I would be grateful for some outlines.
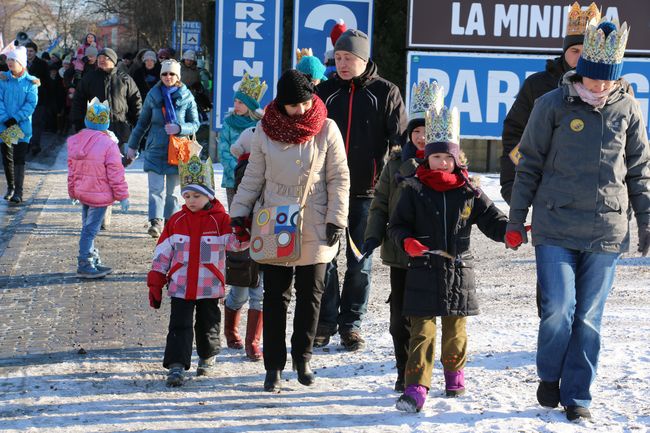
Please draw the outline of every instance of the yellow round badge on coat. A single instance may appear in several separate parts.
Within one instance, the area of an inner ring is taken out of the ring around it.
[[[579,132],[583,130],[584,128],[584,122],[580,119],[573,119],[570,123],[570,128],[575,132]]]

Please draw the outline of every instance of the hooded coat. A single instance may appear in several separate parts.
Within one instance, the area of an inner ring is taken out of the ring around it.
[[[377,66],[370,60],[364,73],[351,80],[343,80],[337,77],[320,83],[317,87],[317,94],[324,102],[328,111],[328,117],[335,121],[341,132],[344,142],[350,174],[351,187],[350,197],[372,198],[376,184],[383,169],[385,157],[389,149],[395,146],[402,146],[407,125],[407,118],[402,98],[398,87],[379,76],[377,72]]]
[[[26,71],[18,78],[14,77],[9,71],[0,73],[0,133],[8,128],[3,124],[10,118],[14,118],[25,135],[20,142],[29,142],[32,135],[32,115],[36,107],[38,100],[38,88],[40,81]]]
[[[148,93],[139,119],[128,141],[128,147],[137,150],[143,135],[148,131],[144,153],[144,171],[151,171],[158,174],[178,174],[178,166],[168,164],[168,156],[169,136],[164,129],[165,121],[163,114],[164,99],[161,88],[165,85],[159,82]],[[196,133],[200,125],[196,104],[192,95],[184,84],[171,96],[175,109],[178,122],[181,129],[178,135],[183,136],[189,136]]]
[[[327,118],[320,131],[308,141],[302,144],[285,143],[274,140],[267,136],[260,124],[255,129],[248,166],[229,210],[232,217],[248,217],[251,211],[257,210],[262,206],[267,207],[298,203],[308,177],[312,155],[316,152],[314,166],[313,184],[308,195],[303,215],[303,227],[300,259],[285,266],[303,266],[321,263],[327,263],[334,259],[338,251],[338,245],[327,246],[326,224],[330,223],[343,228],[347,227],[350,179],[341,135],[334,121]]]
[[[650,224],[650,152],[645,124],[637,101],[627,93],[626,86],[620,85],[610,94],[604,107],[599,109],[581,101],[569,79],[573,72],[566,74],[562,87],[544,95],[537,100],[523,135],[520,148],[522,157],[517,168],[510,206],[510,220],[515,223],[523,223],[526,219],[529,207],[533,206],[532,227],[532,245],[552,245],[581,251],[623,253],[629,248],[629,218],[633,209],[639,226]]]
[[[86,128],[68,138],[67,142],[68,150],[68,191],[70,198],[79,200],[83,204],[94,207],[104,207],[109,206],[116,201],[120,201],[129,197],[128,188],[125,178],[125,170],[121,160],[121,156],[116,144],[116,138],[112,137],[110,132],[99,131]]]
[[[508,219],[491,201],[484,193],[477,196],[467,185],[444,192],[436,191],[424,185],[415,176],[403,181],[403,190],[389,223],[388,233],[394,243],[403,248],[405,238],[415,238],[430,250],[443,250],[454,258],[450,259],[434,254],[428,254],[421,257],[409,257],[403,311],[404,316],[465,316],[478,314],[479,310],[475,285],[474,258],[470,250],[471,228],[475,224],[488,238],[503,243]]]

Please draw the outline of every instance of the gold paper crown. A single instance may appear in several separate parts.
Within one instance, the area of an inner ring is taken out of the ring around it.
[[[190,156],[188,162],[186,163],[179,159],[179,164],[178,164],[181,188],[190,184],[203,186],[213,192],[214,190],[214,172],[211,160],[209,156],[203,163],[199,157],[202,147],[193,141],[189,149],[189,154]]]
[[[425,114],[425,131],[426,143],[449,142],[460,144],[460,122],[459,113],[456,107],[449,109],[444,105],[444,90],[442,86],[436,85],[434,99],[435,103],[431,105]]]
[[[268,87],[265,81],[261,82],[260,77],[255,77],[251,78],[246,72],[241,81],[238,91],[241,92],[257,101],[259,103],[264,95]]]
[[[414,83],[412,88],[409,113],[410,120],[421,118],[425,118],[425,113],[431,105],[440,108],[444,105],[444,91],[437,81],[433,81],[430,85],[427,81],[421,81],[416,84]]]
[[[298,49],[296,49],[296,63],[299,63],[304,56],[313,56],[313,50],[310,48],[303,48],[302,50]]]
[[[610,22],[616,27],[607,36],[602,29],[598,28],[601,23],[608,21],[605,17],[599,21],[594,19],[589,22],[585,34],[583,51],[581,57],[590,62],[608,64],[610,65],[622,63],[629,34],[629,29],[625,21],[621,27],[616,19]]]
[[[601,19],[601,12],[598,8],[595,3],[592,2],[586,10],[582,10],[577,1],[571,7],[568,16],[566,35],[569,36],[576,36],[585,34],[585,31],[588,23],[593,19],[597,21]]]

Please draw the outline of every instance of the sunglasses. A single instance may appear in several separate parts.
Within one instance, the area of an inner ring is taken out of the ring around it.
[[[162,75],[160,76],[174,76],[177,75],[171,72],[165,72],[160,74]]]

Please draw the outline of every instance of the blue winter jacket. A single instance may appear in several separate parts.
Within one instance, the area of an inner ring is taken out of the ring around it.
[[[8,128],[3,124],[10,118],[14,118],[25,135],[21,142],[29,142],[32,135],[32,116],[38,101],[38,88],[40,81],[35,77],[26,72],[18,78],[13,77],[10,71],[1,72],[0,81],[0,133]]]
[[[128,141],[128,146],[133,149],[138,149],[140,140],[149,127],[144,153],[144,171],[151,171],[158,174],[178,174],[178,166],[167,164],[168,156],[168,148],[169,136],[164,130],[165,123],[162,108],[164,104],[161,86],[165,85],[159,82],[150,90],[145,99],[139,119]],[[186,86],[182,85],[172,96],[179,126],[181,127],[180,136],[188,136],[196,133],[200,125],[199,115],[194,97]]]
[[[235,143],[241,133],[241,131],[231,128],[225,121],[219,136],[217,147],[219,160],[223,166],[223,173],[221,186],[224,188],[235,188],[235,169],[239,160],[230,152],[231,146]]]

